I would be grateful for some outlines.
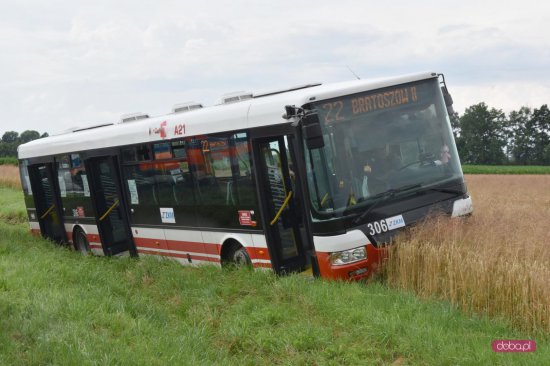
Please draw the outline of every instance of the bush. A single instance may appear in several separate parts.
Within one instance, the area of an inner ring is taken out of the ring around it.
[[[18,161],[16,157],[0,157],[0,165],[13,165],[17,166],[18,165]]]

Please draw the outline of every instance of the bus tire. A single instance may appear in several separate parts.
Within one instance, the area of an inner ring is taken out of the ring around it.
[[[86,234],[81,228],[78,227],[74,230],[73,235],[73,243],[75,250],[80,252],[84,255],[88,255],[90,251],[89,244]]]
[[[247,251],[244,247],[240,246],[238,249],[234,250],[233,254],[232,255],[232,261],[236,267],[252,267],[252,263],[249,255]]]
[[[244,267],[252,267],[252,263],[249,255],[245,248],[241,244],[236,241],[231,240],[231,241],[225,243],[222,252],[222,266],[227,268]]]

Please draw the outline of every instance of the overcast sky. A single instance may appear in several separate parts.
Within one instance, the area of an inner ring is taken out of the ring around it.
[[[312,82],[346,81],[354,78],[348,67],[363,79],[431,71],[444,73],[458,113],[463,113],[465,108],[481,101],[508,112],[524,105],[537,108],[550,102],[550,2],[538,0],[508,1],[461,0],[457,1],[345,1],[253,1],[101,0],[89,1],[47,0],[0,0],[0,135],[9,129],[21,132],[28,129],[51,133],[72,127],[117,121],[124,113],[141,112],[157,115],[169,112],[174,104],[193,100],[209,105],[216,104],[222,94],[239,90],[262,91]]]

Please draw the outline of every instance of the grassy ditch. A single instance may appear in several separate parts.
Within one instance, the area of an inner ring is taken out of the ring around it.
[[[9,188],[5,188],[0,185],[0,220],[11,224],[18,223],[22,223],[27,221],[27,216],[22,191]]]
[[[490,364],[520,362],[536,365],[550,358],[550,349],[546,340],[538,340],[537,352],[532,354],[495,354],[490,347],[494,339],[523,339],[528,336],[511,329],[502,321],[466,317],[447,303],[419,300],[415,296],[374,283],[368,284],[314,281],[298,275],[279,278],[269,272],[240,270],[227,271],[212,267],[189,268],[167,260],[85,257],[40,239],[28,236],[25,225],[10,225],[0,222],[0,354],[0,364],[133,364],[138,365],[195,364],[304,364],[356,365],[361,364]]]

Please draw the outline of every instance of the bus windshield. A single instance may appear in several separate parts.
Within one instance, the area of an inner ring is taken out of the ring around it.
[[[307,176],[314,221],[338,217],[361,208],[366,209],[387,192],[400,192],[400,187],[414,187],[406,190],[407,194],[428,187],[451,181],[462,177],[459,160],[448,116],[438,82],[437,78],[349,95],[313,103],[310,107],[318,112],[325,144],[323,148],[306,151]]]

